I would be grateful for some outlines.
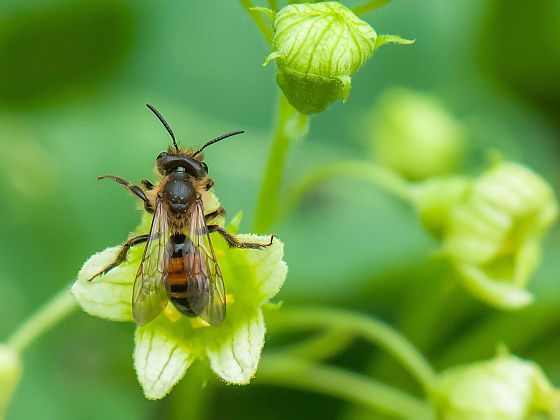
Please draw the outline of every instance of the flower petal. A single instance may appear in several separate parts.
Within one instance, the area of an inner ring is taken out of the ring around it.
[[[144,326],[140,326],[136,328],[135,339],[134,363],[138,378],[147,399],[160,399],[166,396],[177,382],[184,376],[186,371],[196,357],[195,353],[166,328],[162,328],[155,322]]]
[[[247,384],[255,374],[264,343],[265,327],[263,316],[261,309],[257,308],[254,312],[249,313],[245,322],[232,322],[220,328],[221,338],[213,343],[209,343],[207,349],[207,354],[212,368],[216,374],[226,381],[235,384]]]
[[[108,248],[90,257],[83,266],[79,273],[76,281],[72,287],[72,293],[79,303],[84,311],[91,315],[115,321],[133,321],[131,308],[132,292],[132,286],[135,278],[143,247],[133,247],[128,254],[128,260],[104,275],[99,276],[90,281],[89,279],[113,261],[120,250],[119,246]]]
[[[287,264],[283,261],[284,251],[284,243],[275,237],[272,245],[258,250],[253,249],[243,250],[235,250],[235,252],[241,252],[246,257],[247,265],[254,268],[258,291],[257,292],[260,296],[260,304],[264,303],[276,295],[284,283],[287,273]],[[240,234],[236,236],[241,242],[266,243],[270,240],[270,236],[263,236],[248,234]]]
[[[455,267],[461,278],[463,284],[472,294],[488,304],[501,309],[508,310],[518,309],[526,306],[532,303],[533,299],[533,295],[521,286],[517,286],[509,282],[491,278],[483,269],[476,265],[456,262]]]

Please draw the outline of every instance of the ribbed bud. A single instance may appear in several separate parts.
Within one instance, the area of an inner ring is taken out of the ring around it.
[[[434,385],[432,389],[431,397],[439,419],[446,420],[474,420],[483,419],[502,420],[555,419],[560,415],[560,394],[550,383],[542,371],[536,364],[508,355],[503,355],[491,360],[453,368],[443,372]]]
[[[466,177],[444,177],[431,179],[421,183],[416,184],[411,187],[414,204],[424,226],[432,234],[438,238],[442,238],[449,224],[452,212],[455,206],[464,200],[469,190],[470,182]]]
[[[531,303],[533,297],[525,288],[540,260],[542,238],[558,217],[558,205],[550,186],[534,172],[520,165],[512,163],[499,163],[477,178],[470,181],[466,178],[450,177],[428,180],[413,187],[413,201],[425,226],[437,237],[442,240],[443,253],[448,256],[468,291],[476,297],[491,305],[504,309],[516,309]]]
[[[378,36],[375,30],[366,22],[360,19],[348,8],[337,2],[320,2],[289,5],[281,9],[275,16],[273,46],[274,52],[267,57],[265,64],[275,59],[278,67],[277,82],[291,104],[301,113],[310,114],[322,112],[333,102],[340,99],[345,101],[349,94],[352,76],[372,55],[379,46],[385,43],[413,43],[395,36]]]

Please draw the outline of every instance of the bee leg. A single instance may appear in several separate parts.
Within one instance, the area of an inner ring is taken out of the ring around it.
[[[208,225],[207,228],[209,233],[216,232],[220,234],[226,241],[230,247],[240,248],[245,249],[261,249],[272,245],[275,235],[271,235],[270,242],[265,244],[256,243],[250,242],[240,242],[236,237],[217,225]]]
[[[128,182],[122,178],[117,176],[107,175],[102,176],[98,176],[97,179],[98,180],[109,178],[122,185],[143,201],[145,210],[150,213],[154,213],[152,207],[148,199],[143,190],[139,187]],[[145,185],[144,182],[143,180],[143,185]],[[148,183],[150,181],[145,181]]]
[[[145,234],[132,238],[123,245],[117,256],[113,262],[108,265],[96,274],[89,278],[88,281],[92,281],[96,277],[106,274],[113,269],[118,266],[126,260],[126,257],[130,248],[134,246],[148,241],[149,235]]]
[[[147,190],[151,190],[155,187],[154,186],[149,180],[144,179],[141,181],[141,185]]]
[[[223,207],[219,207],[219,208],[215,210],[204,215],[205,220],[207,223],[212,220],[219,216],[222,216],[226,214],[226,212],[224,208]]]

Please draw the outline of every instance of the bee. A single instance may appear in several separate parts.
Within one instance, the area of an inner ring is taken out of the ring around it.
[[[146,105],[156,115],[171,137],[174,145],[157,156],[155,165],[159,180],[155,185],[144,179],[138,187],[117,176],[109,175],[100,176],[96,179],[111,179],[125,187],[143,202],[145,211],[153,215],[149,233],[133,237],[122,246],[114,261],[89,279],[104,275],[125,261],[130,248],[146,243],[133,287],[132,310],[135,322],[140,325],[145,325],[157,317],[167,306],[170,300],[179,312],[189,317],[200,317],[211,325],[219,325],[224,321],[226,314],[226,293],[223,279],[209,234],[215,232],[222,236],[230,247],[254,249],[261,249],[273,244],[274,234],[267,244],[243,242],[213,222],[219,216],[225,215],[225,210],[221,207],[205,214],[204,198],[215,182],[208,177],[208,168],[201,153],[205,148],[229,137],[240,134],[245,131],[233,131],[212,139],[196,150],[179,148],[172,129],[160,113],[152,105]]]

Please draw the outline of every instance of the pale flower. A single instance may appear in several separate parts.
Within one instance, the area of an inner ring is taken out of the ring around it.
[[[139,381],[148,399],[162,399],[184,375],[191,364],[198,359],[208,360],[212,370],[226,382],[236,384],[247,384],[255,374],[264,343],[265,327],[262,308],[281,288],[287,273],[287,267],[283,259],[283,243],[276,239],[272,245],[261,250],[231,249],[219,235],[210,235],[223,276],[227,294],[227,313],[225,321],[220,326],[210,326],[199,318],[184,317],[170,304],[156,319],[144,326],[137,326],[135,337],[134,364]],[[131,305],[133,284],[144,247],[140,245],[131,249],[127,261],[107,274],[90,281],[86,280],[113,260],[119,249],[118,245],[91,256],[83,266],[71,291],[84,310],[92,315],[115,321],[133,321]],[[239,240],[265,243],[271,238],[240,233]],[[229,231],[236,232],[240,217],[228,227]],[[138,233],[147,231],[147,216]]]

